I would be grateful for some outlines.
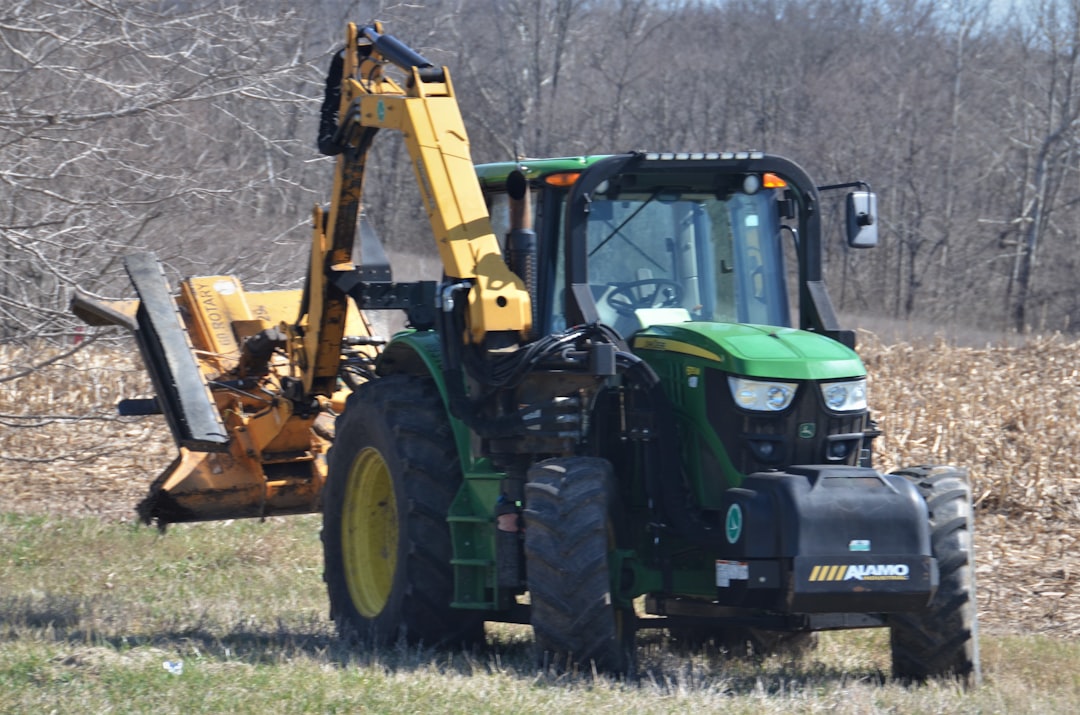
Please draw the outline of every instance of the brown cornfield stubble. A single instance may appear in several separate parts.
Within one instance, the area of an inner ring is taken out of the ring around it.
[[[970,469],[977,506],[976,527],[978,595],[982,628],[989,633],[1035,632],[1066,637],[1080,635],[1080,548],[1080,344],[1058,337],[1030,338],[1015,346],[957,347],[940,340],[886,344],[869,332],[859,333],[859,351],[870,375],[870,400],[883,435],[874,444],[876,466],[884,471],[919,464],[949,463]],[[163,417],[118,418],[114,406],[120,398],[151,395],[151,389],[134,349],[96,344],[66,356],[65,350],[40,346],[0,346],[0,512],[85,516],[128,521],[152,478],[173,459],[174,450]],[[43,368],[23,375],[24,366],[59,357]]]

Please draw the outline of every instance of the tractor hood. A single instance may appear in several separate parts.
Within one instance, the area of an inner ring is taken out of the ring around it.
[[[655,325],[635,334],[632,340],[633,351],[647,357],[646,352],[657,351],[695,356],[712,362],[720,369],[730,374],[748,377],[800,380],[820,380],[864,377],[866,371],[858,355],[851,349],[823,335],[797,329],[768,326],[727,323],[686,323]]]

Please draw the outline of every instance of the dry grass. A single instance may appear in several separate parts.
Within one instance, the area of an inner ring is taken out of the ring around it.
[[[976,528],[980,611],[983,628],[999,632],[1035,632],[1066,636],[1080,635],[1080,559],[1076,548],[1080,531],[1080,349],[1080,344],[1055,336],[1028,339],[1017,345],[977,348],[952,346],[939,337],[921,344],[899,343],[887,346],[868,333],[862,333],[860,350],[870,375],[870,395],[884,435],[875,445],[879,467],[886,469],[926,462],[947,462],[970,468],[978,509]]]
[[[961,464],[971,470],[978,503],[997,509],[1018,509],[1071,518],[1080,516],[1077,502],[1080,468],[1075,459],[1080,453],[1080,389],[1080,344],[1067,342],[1060,337],[1038,338],[1016,347],[971,348],[950,346],[939,338],[927,345],[898,344],[884,345],[865,332],[860,348],[870,376],[870,394],[884,434],[874,447],[886,469],[928,460]]]
[[[943,339],[888,344],[862,331],[859,348],[871,377],[871,400],[884,435],[874,444],[878,466],[886,470],[908,465],[946,462],[970,468],[978,505],[977,535],[980,614],[984,629],[993,632],[1036,632],[1068,637],[1080,634],[1080,557],[1076,556],[1080,521],[1080,344],[1056,337],[1030,339],[1018,345],[977,348],[952,346]],[[0,512],[94,514],[110,519],[130,519],[150,480],[171,460],[173,449],[162,417],[117,418],[113,409],[118,398],[149,395],[150,387],[131,349],[93,345],[21,378],[20,369],[52,353],[41,347],[0,346]]]
[[[94,514],[113,519],[133,519],[135,503],[144,496],[149,483],[171,460],[175,451],[163,417],[121,418],[116,415],[116,403],[123,398],[153,395],[152,389],[132,341],[122,347],[94,344],[18,378],[26,367],[56,358],[63,350],[40,345],[0,345],[0,512]]]

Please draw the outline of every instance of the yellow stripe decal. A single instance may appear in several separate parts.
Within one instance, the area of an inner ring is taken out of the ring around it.
[[[721,363],[723,362],[723,358],[715,353],[693,345],[679,341],[646,336],[635,338],[633,345],[636,348],[641,349],[676,352],[706,359]]]

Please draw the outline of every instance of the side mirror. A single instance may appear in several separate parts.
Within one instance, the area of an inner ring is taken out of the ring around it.
[[[869,191],[856,191],[847,194],[846,205],[847,244],[853,248],[868,248],[875,247],[878,241],[877,195]]]

